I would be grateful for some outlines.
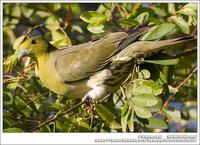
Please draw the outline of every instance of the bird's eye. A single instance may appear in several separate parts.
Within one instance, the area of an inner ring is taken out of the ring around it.
[[[37,44],[37,41],[36,40],[32,40],[31,43],[32,44]]]

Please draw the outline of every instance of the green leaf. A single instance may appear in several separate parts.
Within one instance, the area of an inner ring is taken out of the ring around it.
[[[148,21],[149,15],[149,13],[148,12],[144,12],[140,14],[135,18],[133,19],[136,21],[140,24],[142,24]]]
[[[149,79],[151,74],[150,73],[147,69],[143,69],[138,73],[138,77],[142,79]]]
[[[151,94],[152,92],[152,88],[148,86],[139,86],[137,87],[132,90],[132,94],[136,95],[143,94]]]
[[[45,27],[50,30],[58,30],[60,26],[60,22],[58,20],[56,16],[49,16],[46,21],[45,24],[46,24]]]
[[[129,114],[130,118],[128,118],[128,122],[127,122],[129,130],[132,132],[134,131],[134,109],[133,111],[132,109],[131,114]]]
[[[173,59],[169,59],[157,60],[144,60],[144,62],[156,64],[165,65],[174,65],[178,63],[179,59],[177,58]]]
[[[137,26],[139,23],[135,20],[133,18],[129,18],[127,19],[120,19],[117,21],[120,25],[121,26],[124,28],[131,28]]]
[[[66,48],[68,45],[68,47],[71,46],[71,41],[67,35],[57,31],[58,30],[53,30],[51,31],[52,35],[52,40],[54,41],[51,41],[51,44],[55,47],[59,49]]]
[[[163,106],[163,102],[161,98],[157,97],[154,97],[157,99],[157,103],[154,105],[149,107],[145,107],[152,112],[157,112],[161,110]]]
[[[181,114],[179,110],[170,110],[164,109],[163,112],[168,118],[177,123],[179,123],[181,120]]]
[[[88,132],[90,130],[90,126],[88,124],[87,120],[83,118],[76,118],[77,125],[78,127],[77,128],[79,132]]]
[[[176,13],[175,3],[168,3],[168,12],[173,15],[177,14]]]
[[[12,82],[14,83],[10,83],[5,87],[11,90],[15,90],[18,85],[18,82]]]
[[[50,129],[49,125],[45,125],[43,126],[39,129],[41,133],[42,132],[51,132],[51,127]],[[53,123],[52,125],[54,125]]]
[[[140,40],[154,40],[162,38],[164,36],[170,32],[175,28],[175,25],[171,23],[163,23],[163,24],[152,27],[151,29],[140,38]]]
[[[127,112],[127,109],[124,114],[123,112],[123,115],[121,117],[121,121],[122,131],[125,132],[127,131],[127,126],[128,118],[130,113],[130,109],[129,108]],[[124,108],[123,107],[123,109],[124,109]]]
[[[63,104],[57,103],[48,103],[48,107],[47,105],[48,109],[49,109],[57,111],[63,110]]]
[[[87,28],[90,32],[95,33],[102,33],[109,29],[111,25],[110,24],[109,22],[95,22],[97,23],[93,23],[89,24]]]
[[[169,93],[176,94],[179,90],[177,88],[170,85],[168,85]]]
[[[14,128],[9,128],[3,129],[3,132],[15,133],[18,132],[24,132],[22,129],[13,127]]]
[[[15,40],[15,41],[13,45],[13,49],[15,49],[16,50],[23,41],[25,38],[25,36],[23,35],[21,36]]]
[[[183,9],[188,8],[193,9],[191,10],[197,11],[197,3],[190,3],[186,4],[183,8]]]
[[[189,8],[184,8],[176,12],[182,14],[189,16],[197,15],[196,14],[196,13],[193,9]]]
[[[119,128],[121,127],[118,121],[118,117],[119,118],[117,114],[113,108],[111,108],[111,105],[107,105],[107,106],[100,104],[96,104],[95,107],[95,109],[99,115],[106,123],[110,124],[110,127],[113,128]]]
[[[151,7],[157,15],[159,15],[163,17],[165,17],[167,14],[165,10],[159,7],[154,6],[152,7]]]
[[[174,23],[180,28],[183,33],[188,34],[190,33],[190,29],[188,24],[187,23],[182,17],[176,16],[172,16],[168,18],[170,20]]]
[[[167,129],[168,127],[165,121],[164,120],[151,117],[152,118],[148,118],[148,122],[149,122],[146,126],[147,128],[160,129]]]
[[[138,106],[135,105],[134,108],[136,115],[141,118],[148,118],[152,117],[152,114],[151,113],[147,108]]]
[[[112,9],[113,5],[112,3],[103,3],[102,5],[106,8],[110,10]]]
[[[11,105],[13,102],[13,97],[11,93],[12,92],[8,92],[4,91],[3,94],[3,104],[6,105]]]
[[[88,12],[84,12],[80,17],[82,20],[88,23],[96,23],[102,21],[104,21],[108,18],[103,14],[99,13],[95,11],[86,11]]]
[[[154,95],[150,94],[140,94],[136,95],[133,99],[133,103],[138,106],[147,106],[145,107],[153,106],[158,102]]]
[[[151,80],[146,80],[142,83],[146,86],[147,86],[151,87],[152,91],[152,94],[155,95],[156,95],[156,96],[161,94],[163,90],[163,87],[155,82]]]

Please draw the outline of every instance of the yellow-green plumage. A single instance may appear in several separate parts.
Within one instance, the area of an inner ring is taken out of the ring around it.
[[[20,46],[22,50],[23,49],[27,51],[20,57],[26,55],[32,57],[37,63],[36,69],[40,78],[44,85],[52,91],[58,94],[73,98],[83,98],[89,97],[96,100],[106,95],[115,91],[124,80],[125,80],[132,68],[135,58],[143,56],[149,52],[156,51],[163,47],[183,42],[193,38],[189,37],[167,40],[158,41],[136,41],[139,36],[149,29],[140,29],[133,34],[129,34],[122,32],[112,33],[99,40],[78,45],[73,46],[65,49],[59,50],[55,48],[46,41],[40,37],[33,37],[24,41]]]

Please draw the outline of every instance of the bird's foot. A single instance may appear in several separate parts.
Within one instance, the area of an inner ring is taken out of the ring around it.
[[[84,101],[87,106],[91,106],[92,104],[96,104],[97,102],[91,97],[87,95],[82,99],[83,103]]]

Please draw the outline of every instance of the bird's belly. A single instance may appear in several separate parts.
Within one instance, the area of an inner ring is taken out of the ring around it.
[[[91,90],[91,88],[87,86],[87,82],[86,80],[75,82],[71,82],[67,83],[59,81],[59,80],[55,74],[57,74],[52,72],[50,73],[47,71],[41,71],[42,69],[42,67],[40,71],[38,71],[38,74],[41,81],[44,85],[46,87],[50,90],[57,94],[65,96],[69,98],[80,98],[84,97],[84,96],[87,92]]]

